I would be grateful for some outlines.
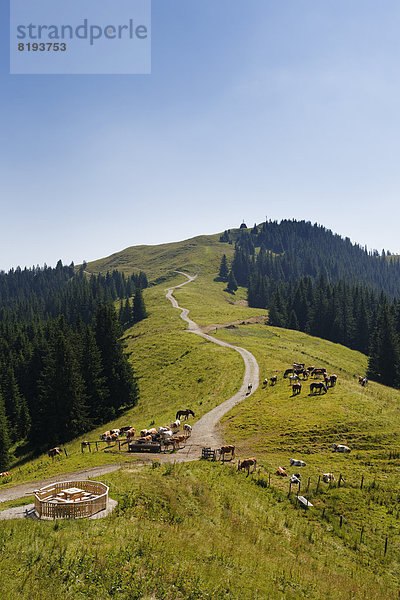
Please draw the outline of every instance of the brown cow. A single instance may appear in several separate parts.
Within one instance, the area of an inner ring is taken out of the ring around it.
[[[287,476],[286,468],[284,467],[279,466],[276,472],[276,475],[283,476]]]
[[[256,458],[250,458],[244,460],[238,464],[238,470],[247,470],[247,475],[249,475],[250,471],[250,469],[253,465],[253,473],[256,469],[256,465],[257,463]]]
[[[59,447],[57,447],[50,449],[48,452],[48,456],[52,458],[56,457],[57,456],[61,456],[61,451]]]
[[[135,429],[133,428],[131,428],[125,432],[126,436],[126,437],[128,441],[134,438],[135,434]]]
[[[235,446],[233,445],[224,445],[226,446],[222,446],[219,451],[220,456],[220,460],[222,457],[222,461],[225,462],[225,455],[227,454],[231,454],[231,459],[235,458],[234,457],[235,450]]]

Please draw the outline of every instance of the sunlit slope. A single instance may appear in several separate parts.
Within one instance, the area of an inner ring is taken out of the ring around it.
[[[129,247],[108,257],[91,262],[87,264],[87,271],[91,273],[105,273],[112,270],[117,269],[128,274],[141,270],[146,273],[151,282],[159,278],[168,276],[176,270],[182,270],[190,272],[200,272],[208,273],[217,272],[223,254],[227,255],[228,259],[233,257],[234,251],[234,245],[219,242],[220,234],[199,236],[183,241],[157,245],[145,245]]]
[[[34,599],[101,600],[112,597],[118,600],[297,600],[301,598],[316,600],[345,600],[367,598],[371,600],[393,600],[398,598],[398,587],[392,573],[394,557],[391,552],[384,561],[367,547],[356,549],[341,537],[338,525],[334,530],[328,522],[315,520],[311,510],[306,513],[295,508],[284,493],[257,485],[258,477],[248,477],[226,464],[201,461],[194,464],[175,465],[119,471],[101,478],[110,488],[110,495],[120,503],[112,517],[95,521],[71,520],[56,523],[28,521],[5,522],[1,523],[3,551],[0,556],[0,566],[5,576],[2,583],[2,600],[30,600]]]

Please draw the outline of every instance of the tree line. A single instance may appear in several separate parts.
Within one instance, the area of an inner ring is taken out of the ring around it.
[[[304,222],[284,221],[279,223],[267,222],[250,230],[242,230],[236,234],[235,251],[231,266],[227,264],[226,257],[221,261],[220,272],[231,274],[238,284],[247,287],[249,306],[269,309],[269,324],[298,330],[339,343],[369,355],[368,377],[385,384],[400,387],[400,263],[387,252],[372,252],[336,235],[320,226]],[[232,241],[233,233],[226,231],[219,241]]]
[[[111,274],[87,277],[83,272],[59,263],[56,268],[16,270],[6,274],[0,274],[0,287],[2,293],[0,306],[0,471],[9,468],[11,446],[27,441],[33,453],[47,447],[65,442],[115,417],[119,412],[136,404],[138,397],[137,381],[125,354],[121,338],[123,329],[146,317],[141,285],[148,285],[144,273],[127,278],[116,271]],[[125,297],[125,317],[130,307],[128,320],[114,309],[113,299]],[[134,297],[132,304],[129,299],[131,293]],[[17,294],[21,283],[21,296]]]

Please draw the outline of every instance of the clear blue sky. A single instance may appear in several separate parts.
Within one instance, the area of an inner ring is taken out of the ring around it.
[[[172,241],[237,226],[244,218],[249,226],[268,218],[295,218],[316,221],[369,247],[400,252],[400,181],[399,156],[400,134],[400,3],[396,0],[285,0],[152,0],[152,75],[142,76],[9,76],[8,9],[3,2],[0,9],[0,129],[1,133],[0,180],[1,223],[0,269],[20,265],[92,260],[131,245]]]

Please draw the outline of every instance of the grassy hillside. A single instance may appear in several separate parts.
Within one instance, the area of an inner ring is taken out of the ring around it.
[[[124,470],[103,478],[120,504],[116,512],[106,520],[65,522],[8,522],[1,525],[3,550],[0,560],[1,571],[7,574],[2,583],[2,599],[61,598],[72,600],[115,598],[119,600],[263,600],[308,598],[313,599],[394,599],[398,597],[395,579],[391,571],[392,555],[383,556],[356,547],[355,537],[350,543],[342,539],[338,526],[333,526],[327,521],[317,521],[311,514],[300,511],[278,490],[262,487],[262,477],[248,478],[228,465],[198,463],[183,465],[170,465],[133,471]]]
[[[279,373],[278,385],[258,390],[224,418],[225,439],[236,445],[238,458],[257,456],[259,471],[252,478],[236,471],[233,464],[191,464],[138,469],[134,464],[100,479],[110,485],[111,496],[121,502],[116,513],[101,521],[43,523],[27,522],[0,522],[3,545],[0,567],[8,576],[2,590],[4,599],[34,597],[100,600],[104,598],[157,600],[313,598],[317,599],[398,598],[400,549],[398,477],[400,470],[400,392],[372,383],[362,389],[356,377],[365,372],[367,357],[336,344],[293,331],[273,328],[260,323],[216,330],[215,336],[251,350],[259,362],[261,379]],[[144,290],[149,317],[125,334],[126,350],[139,378],[141,397],[139,405],[118,419],[84,436],[93,440],[108,427],[131,423],[138,428],[170,422],[178,408],[193,407],[197,418],[233,394],[240,386],[244,368],[239,354],[184,332],[185,325],[165,297],[165,282]],[[201,325],[220,324],[265,315],[265,311],[247,308],[243,288],[233,295],[224,292],[224,284],[213,281],[223,252],[232,247],[211,238],[196,238],[191,251],[186,242],[168,245],[163,259],[144,254],[140,265],[136,254],[124,270],[151,269],[151,278],[170,276],[169,286],[183,282],[183,278],[171,272],[186,267],[200,276],[175,293],[180,305],[190,309],[190,316]],[[54,463],[44,456],[13,471],[13,483],[122,459],[118,454],[80,453],[80,439],[66,446],[69,457]],[[300,396],[294,398],[282,372],[294,361],[323,366],[338,375],[338,385],[326,395],[310,396],[307,382]],[[289,495],[288,480],[274,475],[278,465],[289,467],[290,457],[304,459],[308,466],[287,471],[302,473],[302,491],[315,506],[306,512],[296,506],[296,494]],[[348,455],[332,454],[330,447],[333,442],[348,444],[353,451]],[[319,474],[332,471],[337,479],[333,485],[318,483]],[[340,473],[345,480],[338,486]]]

